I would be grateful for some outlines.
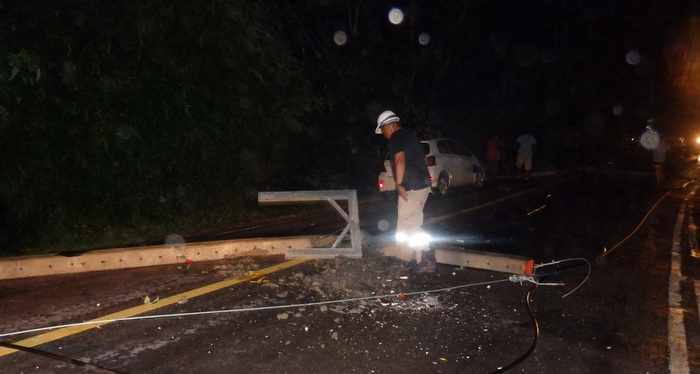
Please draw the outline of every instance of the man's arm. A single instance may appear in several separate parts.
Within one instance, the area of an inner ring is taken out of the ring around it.
[[[406,167],[405,162],[405,152],[398,152],[394,155],[395,177],[395,181],[397,185],[401,185],[403,182]]]
[[[394,156],[395,179],[397,191],[402,198],[407,201],[407,194],[405,188],[401,185],[403,184],[406,166],[405,156],[405,152],[401,151],[402,152],[397,152]]]

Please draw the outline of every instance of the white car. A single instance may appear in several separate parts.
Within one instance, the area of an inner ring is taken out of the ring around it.
[[[453,139],[443,138],[420,141],[423,148],[428,169],[431,185],[434,191],[441,195],[445,195],[452,187],[471,186],[482,187],[486,180],[484,170],[478,158],[464,146]],[[381,192],[394,191],[395,187],[391,162],[388,153],[384,163],[384,171],[381,171],[378,177],[378,188]]]

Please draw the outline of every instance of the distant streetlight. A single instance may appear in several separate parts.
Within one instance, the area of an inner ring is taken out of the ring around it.
[[[388,14],[388,18],[391,23],[395,25],[398,25],[402,23],[404,19],[404,14],[402,10],[399,8],[395,7],[390,10]]]

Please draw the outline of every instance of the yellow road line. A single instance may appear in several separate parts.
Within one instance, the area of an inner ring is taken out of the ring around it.
[[[93,319],[92,321],[97,321],[131,317],[149,312],[175,304],[183,300],[190,299],[211,293],[218,290],[250,281],[278,271],[284,270],[308,261],[308,258],[297,258],[259,270],[242,277],[228,279],[177,294],[161,299],[157,303],[149,304],[143,304]],[[57,340],[86,331],[100,327],[109,323],[107,323],[62,328],[15,342],[15,344],[27,347],[33,347]],[[17,350],[3,347],[0,347],[0,357],[4,356],[17,352]]]
[[[464,209],[450,213],[440,216],[430,218],[425,220],[424,223],[426,225],[434,224],[440,222],[453,218],[457,216],[467,214],[491,206],[537,191],[539,188],[531,188],[496,199],[476,206]]]

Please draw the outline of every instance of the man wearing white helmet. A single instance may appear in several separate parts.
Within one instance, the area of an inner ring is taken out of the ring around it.
[[[414,131],[400,127],[400,118],[393,112],[388,110],[381,113],[378,118],[375,133],[383,135],[388,141],[388,148],[398,195],[398,204],[396,237],[399,245],[386,248],[384,254],[397,257],[405,261],[414,261],[420,265],[419,270],[429,272],[435,270],[435,262],[423,257],[423,252],[429,251],[429,242],[425,239],[427,235],[421,229],[423,222],[423,210],[430,191],[429,175],[425,161],[425,155]]]

